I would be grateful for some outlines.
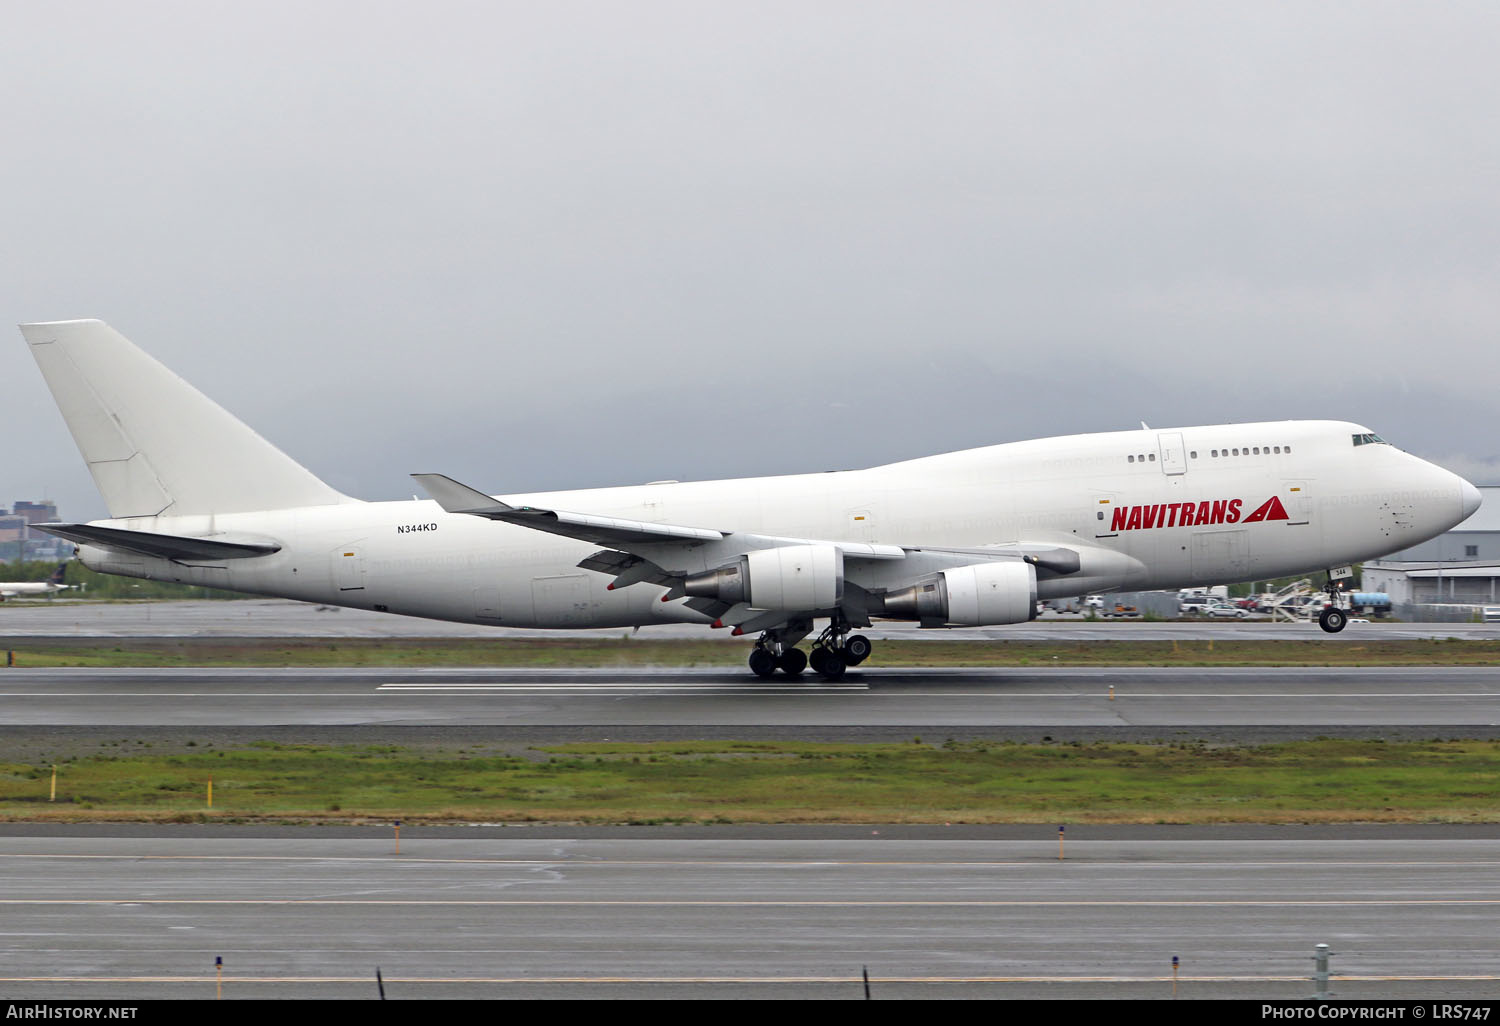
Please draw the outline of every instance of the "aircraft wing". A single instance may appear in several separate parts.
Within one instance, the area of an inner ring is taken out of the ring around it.
[[[702,542],[723,540],[725,533],[717,530],[650,523],[528,507],[514,507],[440,474],[413,474],[412,476],[446,512],[472,515],[517,524],[545,532],[607,545],[658,542],[669,539],[684,542]]]
[[[955,567],[994,562],[1023,562],[1043,577],[1076,574],[1082,566],[1081,549],[1063,545],[1018,543],[975,548],[925,547],[768,536],[723,529],[652,523],[573,512],[511,505],[440,474],[412,474],[446,512],[485,517],[607,547],[579,562],[580,567],[614,576],[611,590],[645,582],[668,588],[662,602],[686,598],[686,605],[739,633],[779,626],[789,621],[838,612],[857,625],[868,625],[870,610],[884,608],[876,596],[909,587],[918,580]],[[837,550],[841,567],[841,595],[832,605],[795,602],[779,608],[750,605],[701,581],[750,557],[766,566],[766,549],[794,549],[810,555],[812,550]]]

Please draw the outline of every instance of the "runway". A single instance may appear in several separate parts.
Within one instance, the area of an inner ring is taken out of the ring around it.
[[[661,669],[557,670],[509,669],[0,669],[0,722],[11,727],[46,726],[88,727],[443,726],[732,728],[1087,727],[1108,729],[1297,727],[1302,728],[1493,728],[1500,724],[1500,667],[1246,668],[1047,668],[991,670],[862,669],[831,685],[814,676],[764,683],[741,671]]]
[[[628,628],[592,630],[540,630],[453,623],[278,599],[105,603],[70,601],[12,601],[0,604],[0,639],[55,637],[180,637],[457,638],[618,638],[632,633]],[[957,641],[970,640],[1056,641],[1137,640],[1317,640],[1333,644],[1356,644],[1370,640],[1403,640],[1437,638],[1500,639],[1500,623],[1399,623],[1381,620],[1348,626],[1341,634],[1327,635],[1313,622],[1284,623],[1266,619],[1174,621],[1112,620],[1088,621],[1076,616],[1048,616],[1034,622],[997,627],[926,631],[913,623],[883,622],[862,632],[874,639]],[[662,624],[641,628],[642,639],[689,638],[742,646],[746,642],[700,625]]]
[[[213,997],[215,956],[224,958],[225,997],[374,997],[377,966],[391,998],[862,997],[861,969],[868,966],[874,997],[1171,997],[1171,956],[1180,956],[1179,998],[1300,998],[1311,994],[1309,957],[1316,942],[1332,944],[1338,996],[1480,998],[1500,990],[1500,936],[1491,928],[1500,905],[1500,849],[1492,836],[1421,838],[1390,827],[1363,841],[1246,837],[1150,839],[1147,830],[1071,841],[1061,862],[1055,833],[1038,826],[1035,840],[907,838],[816,836],[815,828],[799,837],[577,837],[555,830],[493,830],[481,837],[406,836],[370,831],[358,838],[299,831],[197,834],[166,829],[159,837],[0,836],[6,963],[0,983],[10,997]]]

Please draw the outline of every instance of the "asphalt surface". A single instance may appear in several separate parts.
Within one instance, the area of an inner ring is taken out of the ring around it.
[[[552,670],[520,669],[169,669],[73,668],[0,670],[0,720],[10,726],[444,726],[451,725],[660,727],[676,733],[701,727],[862,729],[1087,727],[1132,729],[1390,727],[1440,726],[1489,729],[1500,723],[1500,667],[1250,668],[1048,667],[992,670],[863,668],[832,684],[812,675],[762,682],[743,671],[671,669]]]
[[[0,826],[0,994],[19,999],[213,998],[215,955],[224,957],[224,998],[374,998],[377,966],[391,998],[862,998],[861,968],[867,967],[874,997],[1170,998],[1172,955],[1179,955],[1178,998],[1306,998],[1314,943],[1332,945],[1337,997],[1483,999],[1500,994],[1500,828],[1491,826],[1071,827],[1062,860],[1053,827],[428,828],[395,838],[393,829],[16,825]],[[705,736],[865,739],[962,737],[1269,740],[1297,736],[1496,736],[1500,668],[1291,669],[1063,668],[918,671],[871,667],[832,687],[815,678],[768,685],[725,671],[0,670],[0,761],[126,738],[139,745],[263,738],[334,743],[382,739],[423,745]],[[0,610],[3,637],[67,634],[305,636],[336,619],[338,636],[435,636],[434,626],[493,636],[497,631],[266,602],[101,607],[96,620],[58,603]],[[1308,624],[1028,624],[1041,637],[1217,637],[1325,637]],[[1368,636],[1500,637],[1495,625],[1355,625],[1331,643]]]
[[[133,602],[94,603],[56,599],[0,602],[0,639],[34,637],[464,637],[501,639],[511,637],[618,637],[632,633],[624,628],[582,631],[531,630],[445,622],[277,599],[252,599],[233,601]],[[922,630],[914,624],[884,623],[862,632],[870,637],[912,640],[1138,640],[1317,639],[1337,644],[1360,643],[1371,639],[1394,640],[1437,638],[1500,639],[1500,623],[1353,623],[1337,636],[1324,633],[1314,622],[1273,622],[1266,618],[1151,622],[1124,619],[1089,622],[1077,616],[1048,616],[1027,624],[953,630]],[[653,625],[641,629],[642,638],[691,638],[744,646],[744,640],[697,625]]]
[[[868,967],[874,997],[1170,997],[1172,955],[1180,955],[1179,998],[1306,998],[1313,944],[1333,945],[1336,994],[1350,998],[1482,997],[1500,993],[1500,937],[1492,927],[1500,902],[1500,848],[1492,837],[1402,838],[1398,829],[1366,839],[1070,839],[1063,850],[1045,827],[1034,840],[892,839],[869,827],[864,837],[576,837],[495,830],[485,837],[405,836],[338,837],[311,831],[289,835],[0,836],[5,963],[0,980],[7,997],[212,997],[215,956],[223,957],[225,997],[374,998],[377,966],[390,997],[752,997],[861,998],[861,967]]]

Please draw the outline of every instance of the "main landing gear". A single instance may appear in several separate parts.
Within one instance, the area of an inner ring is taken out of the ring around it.
[[[809,667],[827,680],[836,681],[843,676],[847,668],[860,665],[871,655],[873,645],[865,636],[849,633],[848,624],[835,622],[822,632],[807,655],[794,646],[810,629],[790,638],[785,631],[768,631],[761,635],[749,657],[749,667],[759,678],[770,679],[779,670],[789,676],[796,677]]]

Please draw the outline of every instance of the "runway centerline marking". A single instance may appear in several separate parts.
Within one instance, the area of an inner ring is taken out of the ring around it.
[[[596,858],[506,859],[414,857],[390,855],[378,856],[208,855],[57,853],[0,852],[0,859],[148,861],[370,863],[384,864],[489,865],[586,868],[673,866],[779,869],[895,867],[966,868],[1038,868],[1056,861],[1052,855],[1010,860],[760,860],[737,858],[713,859],[600,859]],[[1115,870],[1123,867],[1144,869],[1325,867],[1330,868],[1460,868],[1500,866],[1500,859],[1448,860],[1400,860],[1372,861],[1291,859],[1283,860],[1202,860],[1143,862],[1136,860],[1090,860],[1086,856],[1069,859],[1075,869],[1097,868]],[[1046,846],[1051,852],[1053,841],[1019,842]]]
[[[1088,900],[955,900],[951,899],[817,900],[777,899],[753,900],[706,899],[450,899],[209,898],[36,898],[32,899],[0,899],[0,907],[47,907],[97,905],[134,906],[245,906],[450,907],[667,908],[1200,908],[1249,907],[1254,908],[1434,907],[1500,907],[1500,898],[1326,899]]]
[[[583,691],[601,693],[622,693],[645,695],[690,693],[695,694],[723,694],[727,693],[773,695],[777,696],[847,691],[868,691],[868,684],[789,685],[707,684],[663,684],[659,685],[580,683],[547,684],[543,683],[484,684],[456,683],[387,683],[376,685],[377,691]]]
[[[860,978],[848,975],[810,976],[669,976],[647,975],[463,977],[451,976],[437,977],[384,975],[384,982],[404,984],[553,984],[576,985],[607,984],[858,984]],[[1171,983],[1175,979],[1169,975],[1028,975],[998,976],[923,976],[882,974],[874,981],[883,984],[1126,983]],[[211,978],[203,975],[181,976],[0,976],[0,983],[93,983],[186,984],[201,986]],[[1355,975],[1331,974],[1329,982],[1486,982],[1500,980],[1500,975],[1480,974],[1422,975]],[[222,981],[227,984],[369,984],[368,976],[225,976]],[[1178,983],[1217,983],[1308,982],[1308,975],[1192,975],[1184,973],[1175,978]]]

